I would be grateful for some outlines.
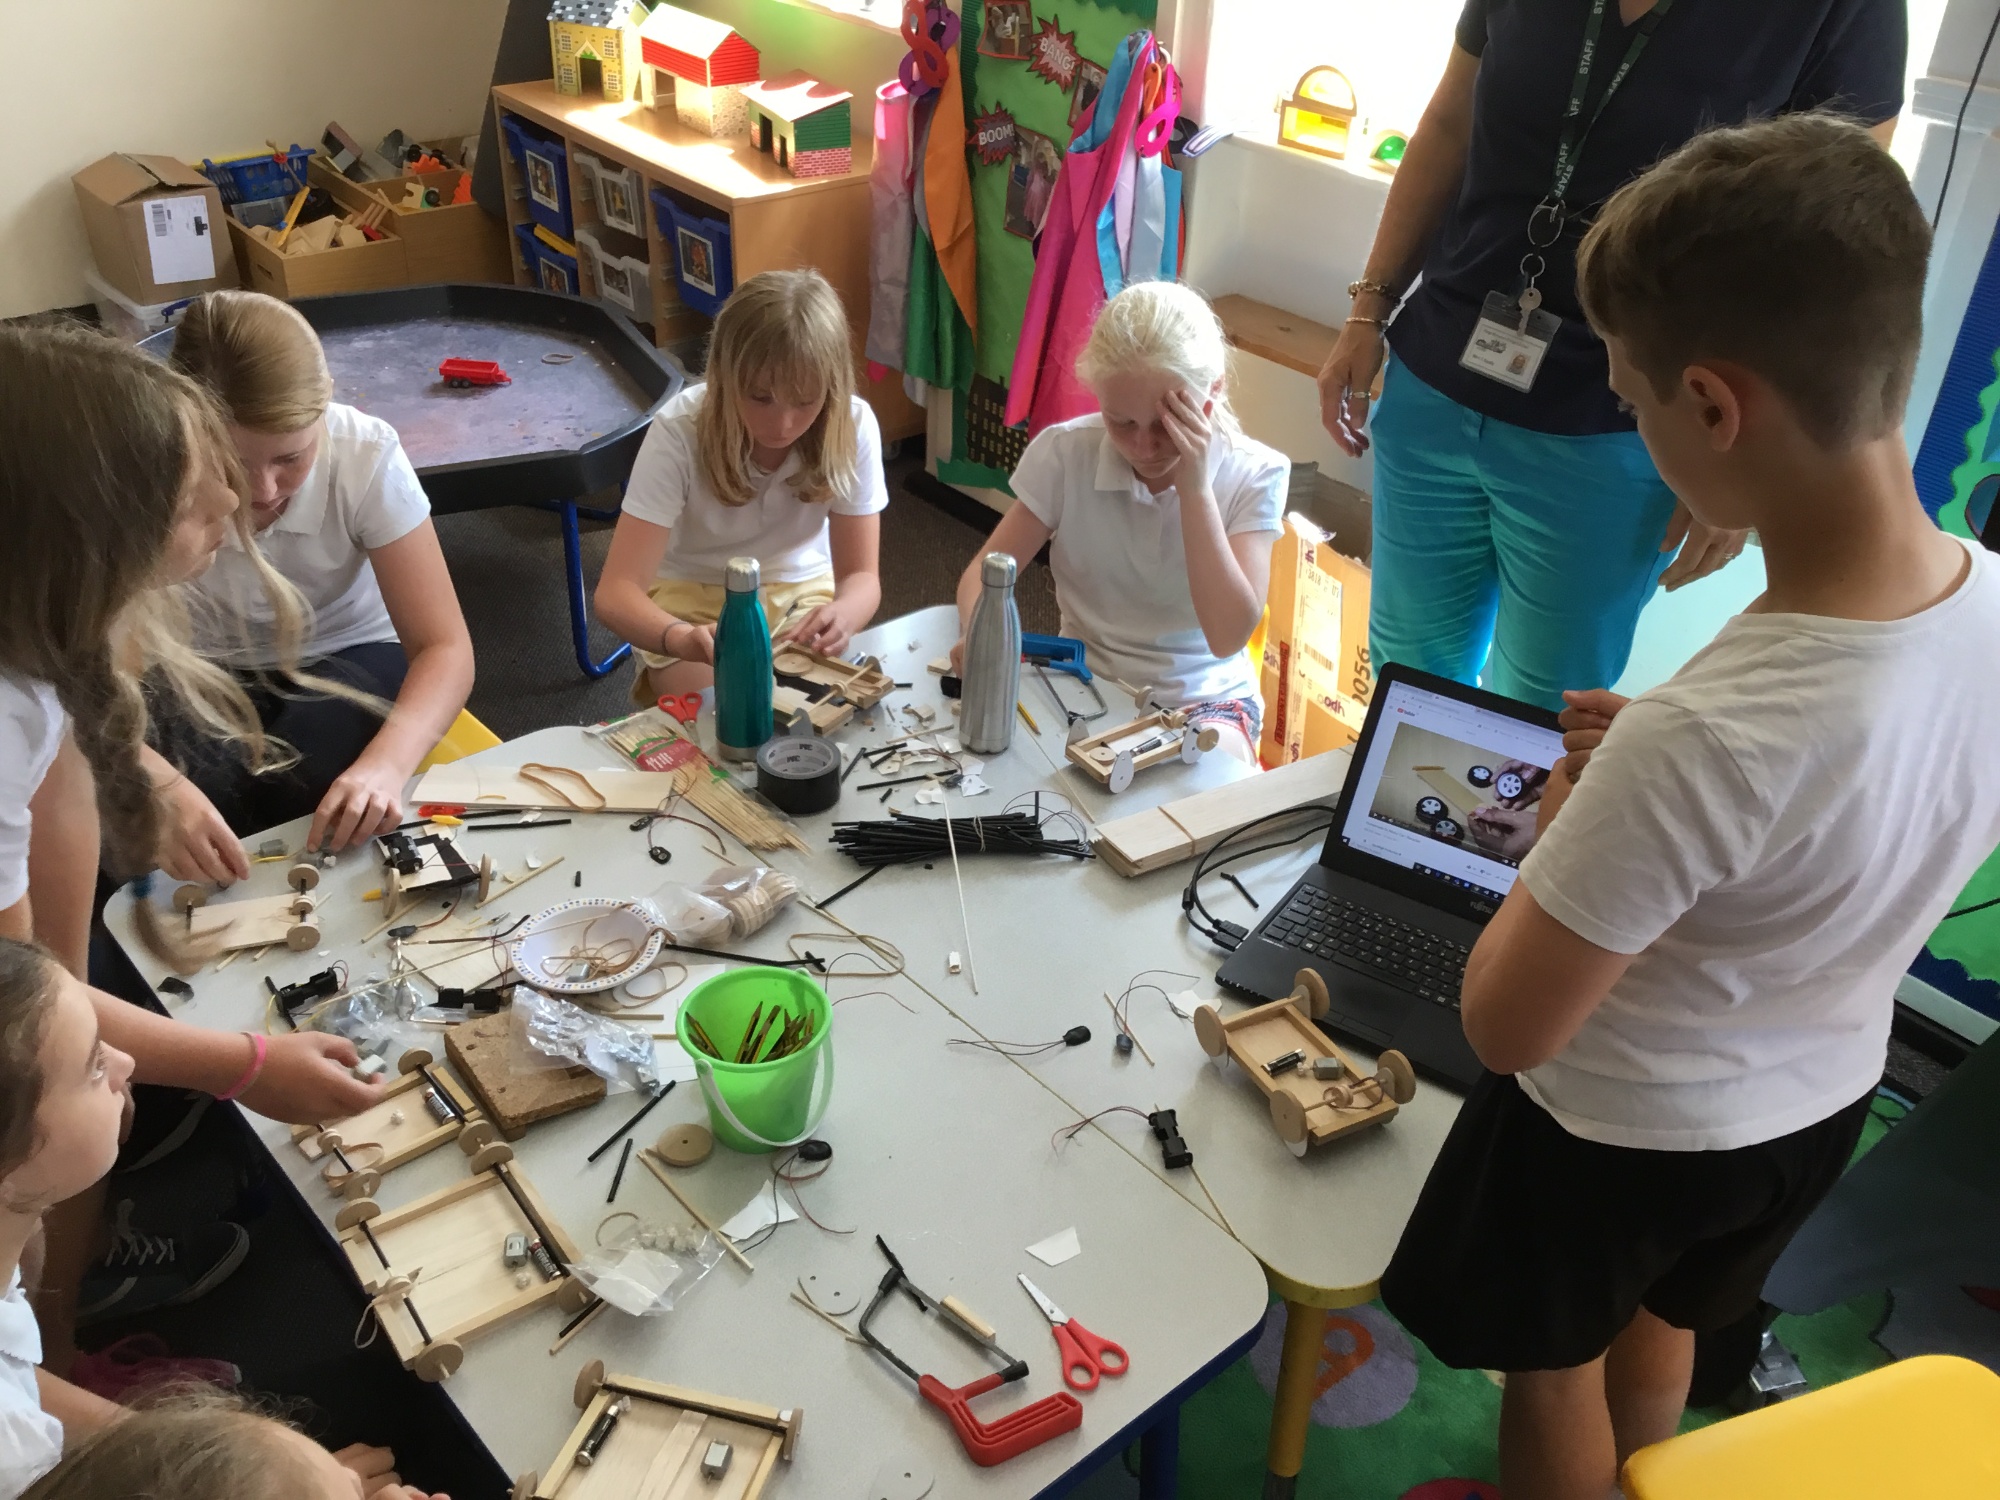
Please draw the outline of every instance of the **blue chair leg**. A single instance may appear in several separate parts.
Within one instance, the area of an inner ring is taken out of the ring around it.
[[[1177,1493],[1179,1408],[1177,1404],[1170,1407],[1140,1437],[1140,1471],[1139,1490],[1140,1500],[1173,1500]]]
[[[592,661],[589,639],[589,621],[578,524],[580,509],[574,501],[563,501],[556,506],[561,518],[566,564],[568,601],[576,661],[585,675],[593,679],[602,678],[630,655],[630,644],[621,644],[600,662]],[[616,519],[613,512],[581,511],[593,519]]]

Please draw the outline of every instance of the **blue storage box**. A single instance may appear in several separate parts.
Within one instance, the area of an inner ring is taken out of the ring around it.
[[[579,294],[580,284],[577,259],[553,248],[536,237],[533,224],[515,225],[515,232],[521,245],[524,262],[534,283],[544,290],[573,296]]]
[[[530,127],[514,115],[501,115],[508,149],[520,168],[527,192],[529,210],[535,220],[566,241],[574,239],[566,145],[561,140]]]
[[[730,223],[692,212],[656,187],[650,193],[661,234],[672,250],[676,280],[683,303],[708,316],[715,316],[732,291],[734,283]]]
[[[287,201],[306,185],[307,161],[315,152],[295,143],[281,160],[273,151],[219,161],[204,159],[199,171],[217,187],[225,209],[276,197]]]

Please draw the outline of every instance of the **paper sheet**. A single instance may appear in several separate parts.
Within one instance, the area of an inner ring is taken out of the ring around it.
[[[152,281],[161,285],[214,278],[216,273],[213,240],[214,227],[209,221],[206,197],[202,193],[146,199],[145,210]]]
[[[761,1189],[749,1203],[721,1227],[723,1233],[731,1239],[740,1242],[772,1225],[796,1221],[799,1215],[790,1203],[779,1197],[776,1183],[772,1182],[769,1192]]]
[[[1026,1252],[1050,1266],[1056,1266],[1076,1257],[1081,1251],[1080,1240],[1076,1228],[1070,1227],[1037,1243],[1026,1247]]]
[[[1171,1009],[1184,1020],[1191,1018],[1195,1010],[1203,1003],[1191,988],[1169,996],[1168,1002]]]

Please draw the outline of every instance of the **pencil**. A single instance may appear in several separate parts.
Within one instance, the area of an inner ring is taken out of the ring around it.
[[[1024,704],[1017,700],[1017,710],[1022,718],[1033,733],[1039,735],[1039,726],[1026,708]]]

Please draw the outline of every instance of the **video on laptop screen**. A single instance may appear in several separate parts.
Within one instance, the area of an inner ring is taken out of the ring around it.
[[[1520,862],[1534,842],[1537,807],[1550,769],[1562,754],[1561,733],[1405,683],[1390,683],[1376,732],[1370,740],[1341,840],[1346,846],[1459,888],[1501,899],[1511,888]]]

